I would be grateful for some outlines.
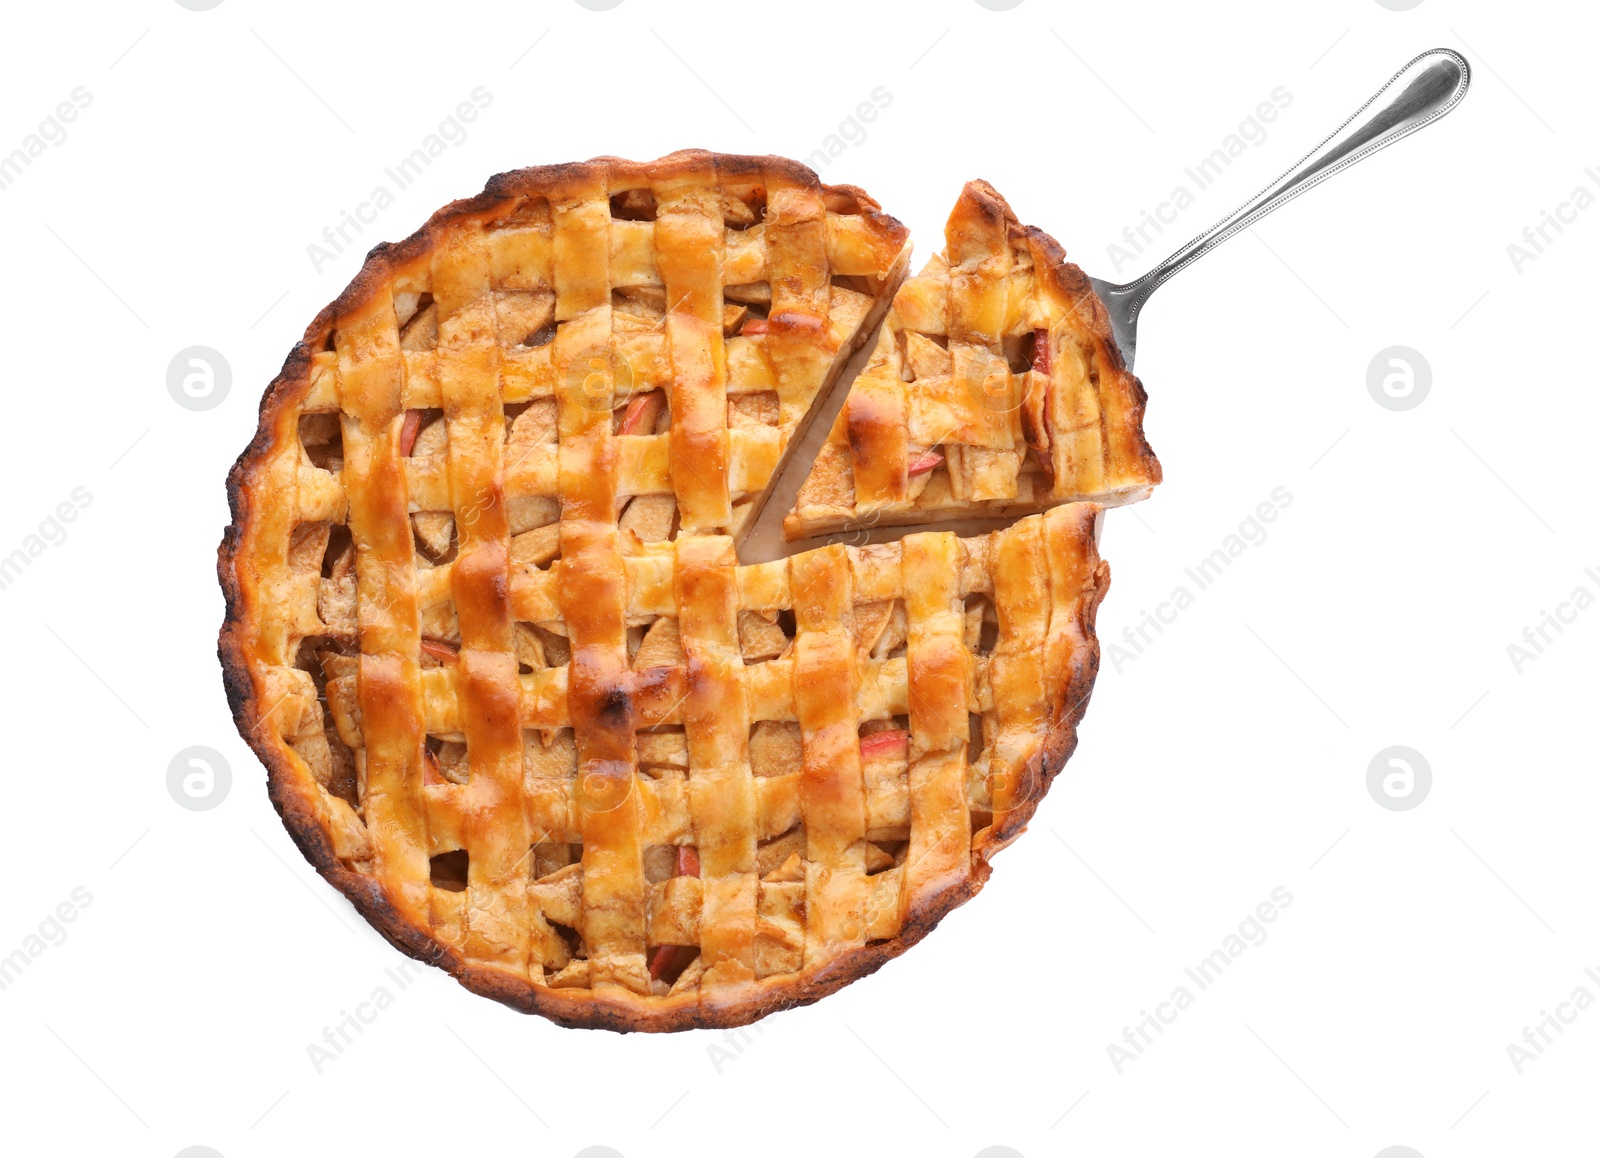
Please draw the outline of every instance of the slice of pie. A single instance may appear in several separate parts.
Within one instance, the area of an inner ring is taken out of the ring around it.
[[[1161,477],[1160,465],[1143,436],[1144,389],[1124,364],[1104,308],[1081,269],[1066,260],[1059,243],[1036,228],[1020,226],[1008,204],[985,181],[971,181],[963,190],[946,226],[946,249],[900,288],[868,365],[853,385],[783,527],[787,538],[799,539],[861,526],[923,524],[961,517],[1010,517],[1073,501],[1122,503],[1145,497]]]
[[[905,231],[860,190],[824,185],[795,162],[692,152],[644,164],[609,159],[500,175],[481,196],[445,208],[408,241],[375,250],[352,285],[313,322],[264,399],[258,433],[228,479],[233,518],[218,555],[228,612],[218,648],[239,731],[267,765],[270,796],[306,857],[393,943],[488,996],[570,1025],[649,1030],[735,1025],[827,994],[902,952],[985,882],[990,855],[1018,835],[1071,749],[1099,661],[1093,620],[1109,574],[1095,551],[1096,506],[1064,505],[977,539],[932,531],[870,548],[835,546],[742,567],[733,545],[815,402],[895,291],[905,260]]]

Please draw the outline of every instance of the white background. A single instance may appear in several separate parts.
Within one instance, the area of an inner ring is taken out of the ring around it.
[[[1593,652],[1600,611],[1589,609],[1518,673],[1506,649],[1600,565],[1587,477],[1597,409],[1590,334],[1599,210],[1586,210],[1518,273],[1505,249],[1600,166],[1589,54],[1597,27],[1584,6],[1432,0],[1400,13],[1369,0],[1088,5],[1032,0],[998,13],[969,0],[781,5],[626,0],[604,13],[565,0],[441,5],[232,0],[198,14],[169,1],[13,6],[6,13],[0,151],[9,151],[80,84],[94,101],[1,197],[9,412],[0,554],[9,553],[77,486],[94,500],[0,597],[12,647],[5,688],[12,735],[0,956],[19,947],[78,886],[94,899],[0,996],[0,1127],[14,1152],[169,1156],[197,1144],[227,1155],[421,1153],[905,1153],[1370,1155],[1399,1144],[1428,1156],[1575,1153],[1593,1143],[1600,1012],[1585,1012],[1518,1075],[1505,1049],[1599,967]],[[307,322],[359,267],[361,253],[505,169],[608,153],[645,159],[685,146],[807,156],[879,85],[893,102],[822,175],[863,186],[912,228],[922,261],[964,179],[984,176],[1092,273],[1112,274],[1106,248],[1281,85],[1293,102],[1125,277],[1221,216],[1319,140],[1412,56],[1438,44],[1463,50],[1476,71],[1461,108],[1270,217],[1164,287],[1142,319],[1138,365],[1167,482],[1136,512],[1112,512],[1103,539],[1115,579],[1100,622],[1109,645],[1279,487],[1294,495],[1269,532],[1132,660],[1106,662],[1073,761],[985,891],[906,956],[817,1006],[776,1016],[743,1035],[620,1036],[562,1029],[474,997],[431,969],[400,993],[384,973],[403,962],[299,857],[267,802],[261,768],[233,730],[213,652],[223,606],[213,575],[227,468],[254,431],[258,396]],[[479,85],[494,102],[355,245],[317,273],[305,250]],[[1119,1075],[1106,1049],[1280,885],[1294,900],[1230,969]],[[233,767],[232,793],[212,812],[181,810],[166,790],[167,762],[191,744],[217,748]],[[1390,345],[1414,347],[1432,367],[1432,393],[1408,413],[1380,408],[1366,390],[1368,362]],[[226,355],[234,386],[215,410],[182,410],[165,388],[172,355],[200,343]],[[1369,760],[1397,743],[1425,754],[1434,786],[1412,811],[1381,809],[1365,787]],[[396,999],[342,1056],[315,1072],[306,1047],[380,984]]]

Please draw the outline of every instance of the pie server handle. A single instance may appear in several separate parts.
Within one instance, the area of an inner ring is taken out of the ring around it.
[[[1116,339],[1129,368],[1133,365],[1136,343],[1136,323],[1141,307],[1158,286],[1207,252],[1293,198],[1362,159],[1445,115],[1461,101],[1469,86],[1470,70],[1467,61],[1455,51],[1438,47],[1413,58],[1347,120],[1292,167],[1246,203],[1189,242],[1149,272],[1128,284],[1116,285],[1092,277],[1091,282],[1110,313]]]

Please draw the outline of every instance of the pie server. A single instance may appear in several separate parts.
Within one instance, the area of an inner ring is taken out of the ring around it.
[[[1119,285],[1090,276],[1090,283],[1109,313],[1114,335],[1128,368],[1133,369],[1138,315],[1151,294],[1172,275],[1285,202],[1345,168],[1444,115],[1463,98],[1471,72],[1465,58],[1450,49],[1428,50],[1409,62],[1345,122],[1269,186],[1137,280]],[[902,538],[908,528],[864,528],[801,541],[785,541],[781,531],[781,515],[789,509],[805,477],[800,444],[742,542],[739,556],[747,561],[768,561],[825,543],[844,542],[856,545]],[[972,536],[1005,527],[1013,520],[978,516],[925,526]],[[861,362],[857,362],[840,377],[813,426],[827,431]]]
[[[1138,316],[1147,299],[1165,281],[1215,247],[1291,199],[1360,160],[1440,118],[1458,104],[1467,91],[1471,73],[1466,59],[1452,50],[1440,48],[1423,53],[1406,64],[1350,118],[1269,186],[1141,277],[1120,286],[1091,276],[1091,285],[1108,310],[1116,339],[1128,368],[1134,367]]]

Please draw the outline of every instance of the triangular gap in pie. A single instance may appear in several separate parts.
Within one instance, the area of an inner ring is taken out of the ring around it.
[[[968,517],[1011,517],[1067,502],[1090,500],[1113,505],[1143,498],[1161,478],[1161,466],[1143,436],[1144,388],[1124,365],[1103,306],[1085,276],[1054,239],[1034,227],[1020,225],[1007,203],[984,181],[966,184],[946,226],[946,249],[900,287],[869,362],[854,384],[783,526],[787,539],[801,539],[855,527],[928,523]]]
[[[399,948],[450,971],[472,990],[567,1024],[650,1031],[737,1024],[823,996],[897,956],[984,885],[991,855],[1021,832],[1072,748],[1099,660],[1093,620],[1109,576],[1095,549],[1096,506],[1064,506],[981,538],[929,532],[879,546],[832,546],[768,563],[740,566],[732,536],[815,397],[893,291],[904,262],[905,231],[857,189],[825,186],[794,161],[689,152],[642,164],[611,159],[502,174],[479,197],[447,207],[407,242],[375,249],[352,285],[314,320],[264,398],[257,434],[228,477],[232,515],[217,560],[228,611],[218,650],[238,730],[267,766],[269,794],[306,858]]]

